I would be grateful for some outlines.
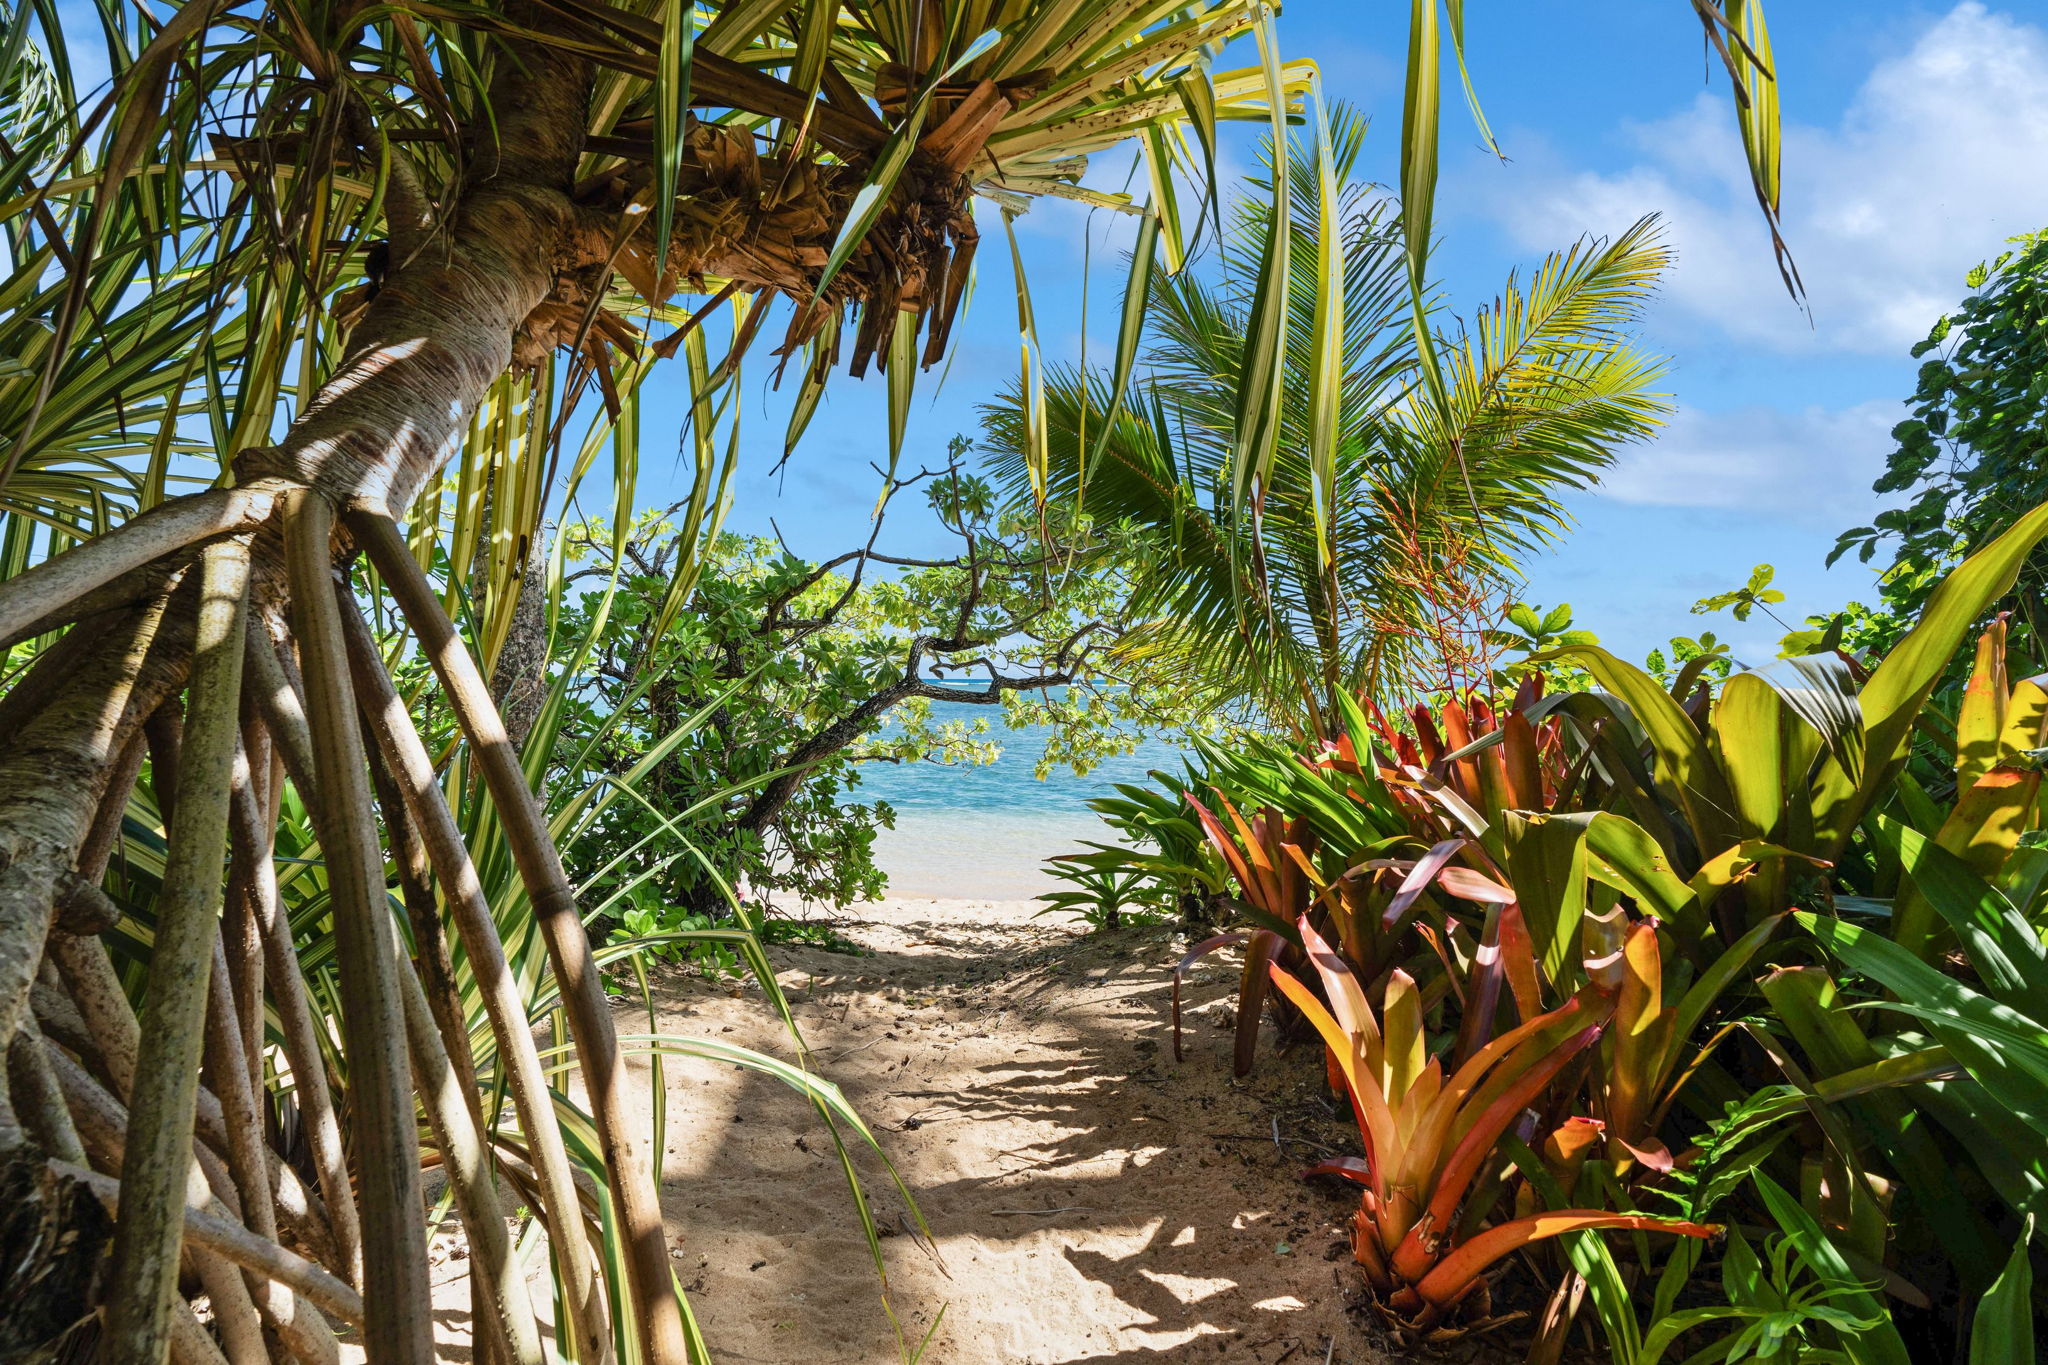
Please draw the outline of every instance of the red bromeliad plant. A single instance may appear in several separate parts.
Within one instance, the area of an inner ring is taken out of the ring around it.
[[[1409,927],[1424,905],[1424,894],[1441,873],[1440,860],[1416,875],[1414,862],[1372,856],[1406,839],[1374,826],[1370,819],[1352,822],[1329,849],[1309,819],[1266,806],[1248,821],[1220,790],[1214,796],[1229,825],[1191,795],[1187,798],[1210,842],[1239,888],[1241,917],[1253,926],[1213,936],[1192,948],[1175,974],[1176,1040],[1179,1032],[1179,984],[1186,970],[1204,955],[1228,945],[1244,944],[1245,958],[1239,994],[1234,1070],[1246,1075],[1252,1064],[1259,1024],[1268,996],[1266,964],[1300,965],[1302,950],[1293,926],[1305,915],[1338,944],[1350,965],[1367,981],[1375,981],[1397,962]],[[1328,876],[1316,866],[1319,852],[1329,854],[1337,871]],[[1332,800],[1350,805],[1350,797],[1332,794]],[[1317,765],[1302,759],[1304,769],[1313,773]]]
[[[1667,1005],[1665,955],[1656,920],[1630,920],[1618,909],[1603,915],[1588,915],[1584,923],[1584,974],[1590,984],[1616,997],[1614,1025],[1596,1050],[1586,1086],[1601,1120],[1608,1163],[1621,1175],[1635,1165],[1650,1171],[1669,1171],[1674,1158],[1657,1134],[1680,1091],[1736,1025],[1726,1023],[1703,1041],[1695,1036],[1717,1002],[1786,918],[1783,912],[1759,923],[1715,959],[1677,998]]]
[[[1453,959],[1470,957],[1481,924],[1476,913],[1464,925],[1454,905],[1465,901],[1489,911],[1514,896],[1489,875],[1499,870],[1469,837],[1505,809],[1555,801],[1569,779],[1555,722],[1531,722],[1524,713],[1541,696],[1541,680],[1531,679],[1517,693],[1513,707],[1497,713],[1478,695],[1443,705],[1440,725],[1426,706],[1414,710],[1415,738],[1395,730],[1373,703],[1340,696],[1345,726],[1314,753],[1292,756],[1285,796],[1307,805],[1295,811],[1265,803],[1249,820],[1220,788],[1212,790],[1220,815],[1189,794],[1188,799],[1209,841],[1239,889],[1241,918],[1252,924],[1197,943],[1176,972],[1175,1021],[1179,1038],[1179,979],[1194,962],[1220,948],[1243,943],[1245,959],[1239,994],[1233,1069],[1241,1076],[1250,1070],[1266,1001],[1268,962],[1296,968],[1302,958],[1293,925],[1306,914],[1359,978],[1373,985],[1413,950],[1412,927],[1456,977],[1466,973]],[[1453,987],[1449,978],[1429,973],[1425,990],[1432,999]],[[1501,739],[1460,759],[1475,732]],[[1296,1019],[1284,1000],[1277,1002],[1284,1025]]]
[[[1266,999],[1266,967],[1278,953],[1284,961],[1299,961],[1299,950],[1279,929],[1304,914],[1315,891],[1303,869],[1314,870],[1302,851],[1314,852],[1315,835],[1304,820],[1267,807],[1247,822],[1235,805],[1218,791],[1216,797],[1232,823],[1236,838],[1191,794],[1188,799],[1209,838],[1235,879],[1246,907],[1265,923],[1258,927],[1218,934],[1194,946],[1174,973],[1173,1011],[1176,1060],[1182,1059],[1180,987],[1186,971],[1196,960],[1219,948],[1240,943],[1245,945],[1234,1042],[1233,1071],[1241,1077],[1250,1071]]]
[[[1501,1140],[1526,1112],[1546,1102],[1574,1060],[1596,1044],[1616,1010],[1616,996],[1589,985],[1561,1007],[1535,1016],[1479,1046],[1446,1077],[1441,1060],[1428,1055],[1421,997],[1414,980],[1398,968],[1389,976],[1382,1009],[1376,1016],[1356,975],[1303,917],[1298,929],[1329,1003],[1277,963],[1267,964],[1272,981],[1317,1029],[1328,1049],[1331,1068],[1351,1101],[1366,1149],[1364,1158],[1327,1162],[1312,1173],[1341,1175],[1366,1186],[1353,1222],[1353,1252],[1391,1319],[1418,1332],[1437,1329],[1454,1315],[1485,1314],[1485,1271],[1521,1246],[1566,1233],[1605,1228],[1660,1231],[1695,1237],[1713,1236],[1719,1228],[1641,1215],[1584,1209],[1550,1210],[1483,1227],[1498,1189],[1481,1178],[1495,1167]]]
[[[1535,704],[1543,699],[1544,681],[1539,673],[1526,676],[1508,705],[1499,707],[1477,691],[1445,698],[1439,705],[1415,704],[1402,717],[1406,725],[1397,725],[1376,704],[1365,703],[1384,763],[1378,770],[1420,836],[1435,841],[1471,830],[1474,823],[1491,823],[1503,810],[1548,811],[1569,797],[1580,773],[1567,750],[1561,718],[1540,714]],[[1360,760],[1347,743],[1333,746],[1326,762],[1359,764]]]

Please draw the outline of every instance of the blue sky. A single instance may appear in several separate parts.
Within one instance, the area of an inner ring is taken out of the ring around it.
[[[1580,0],[1538,7],[1471,6],[1471,71],[1509,162],[1485,154],[1460,110],[1448,108],[1436,268],[1463,312],[1490,298],[1507,274],[1584,233],[1615,233],[1647,211],[1664,214],[1679,258],[1643,326],[1644,344],[1668,356],[1679,414],[1659,440],[1628,453],[1599,489],[1570,499],[1579,528],[1556,552],[1529,565],[1532,600],[1572,603],[1579,622],[1634,658],[1669,635],[1716,627],[1744,655],[1769,657],[1776,627],[1689,616],[1695,599],[1738,583],[1758,561],[1777,564],[1790,618],[1870,595],[1871,571],[1853,564],[1821,569],[1836,532],[1864,520],[1874,505],[1869,489],[1914,378],[1908,348],[1963,291],[1962,274],[2010,236],[2048,223],[2048,3],[1844,6],[1784,2],[1771,9],[1786,121],[1784,224],[1811,297],[1811,321],[1785,298],[1745,177],[1723,85],[1705,75],[1697,25],[1681,0]],[[863,539],[886,443],[881,382],[838,379],[790,467],[772,479],[786,406],[750,365],[746,452],[730,526],[767,532],[771,519],[800,554],[827,555]],[[1048,361],[1110,358],[1129,230],[1112,216],[1048,201],[1017,224]],[[1332,94],[1374,118],[1364,172],[1394,182],[1406,6],[1293,0],[1279,19],[1283,54],[1314,57]],[[998,222],[986,214],[980,279],[946,385],[923,377],[904,463],[938,457],[952,433],[974,431],[976,406],[1016,373],[1015,305]],[[645,430],[643,503],[665,495],[680,482],[664,448],[680,414],[664,404]],[[929,532],[908,514],[887,538],[903,549],[926,547]],[[1092,180],[1115,183],[1125,167],[1105,158]],[[1252,156],[1248,137],[1230,155],[1240,175]]]

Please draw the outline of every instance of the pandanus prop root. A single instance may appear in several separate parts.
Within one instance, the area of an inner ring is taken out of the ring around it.
[[[96,1311],[109,1360],[336,1362],[336,1329],[358,1333],[371,1361],[426,1361],[434,1355],[420,1166],[437,1160],[471,1247],[476,1334],[485,1360],[541,1365],[541,1331],[507,1227],[508,1188],[544,1219],[579,1357],[602,1362],[615,1350],[586,1191],[580,1190],[524,1003],[471,857],[430,758],[338,566],[365,551],[442,686],[530,898],[568,1019],[626,1260],[624,1308],[651,1360],[669,1361],[680,1331],[648,1155],[621,1049],[559,855],[480,671],[388,515],[277,476],[170,505],[0,586],[0,641],[62,632],[0,697],[0,1182],[0,1292],[11,1297],[0,1350],[46,1345]],[[335,935],[343,1078],[333,1073],[280,901],[271,841],[287,778],[318,833]],[[123,911],[100,888],[145,761],[168,835],[138,1008],[100,937]],[[480,998],[519,1128],[504,1146],[488,1127],[440,917],[444,912]],[[264,1108],[289,1089],[314,1177],[302,1182]],[[420,960],[406,956],[385,889],[387,848],[399,866]],[[202,1329],[186,1291],[206,1293],[214,1327]]]

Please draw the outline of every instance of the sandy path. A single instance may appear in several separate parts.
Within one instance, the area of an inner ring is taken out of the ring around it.
[[[1167,1001],[1176,942],[1162,929],[1079,936],[1022,902],[896,901],[851,909],[842,928],[872,954],[854,957],[801,948],[775,949],[776,967],[819,1065],[874,1125],[929,1219],[945,1269],[903,1234],[885,1242],[894,1305],[913,1341],[945,1310],[926,1359],[936,1365],[1004,1365],[1171,1360],[1367,1365],[1385,1359],[1343,1308],[1357,1281],[1341,1239],[1350,1199],[1294,1178],[1319,1145],[1350,1150],[1305,1054],[1264,1063],[1243,1086],[1229,1082],[1226,1027],[1236,973],[1220,963],[1199,973],[1186,1063],[1174,1064]],[[776,1080],[693,1059],[671,1063],[664,1200],[678,1272],[719,1360],[741,1362],[887,1363],[898,1354],[837,1162],[817,1116]],[[788,1057],[788,1040],[755,992],[674,972],[660,988],[663,1031],[739,1042]],[[895,1216],[872,1159],[862,1162],[879,1206]]]

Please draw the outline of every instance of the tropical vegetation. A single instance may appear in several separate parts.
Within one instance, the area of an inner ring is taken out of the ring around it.
[[[1589,1298],[1616,1353],[1653,1361],[1678,1318],[1638,1325],[1630,1289],[1651,1274],[1691,1329],[1876,1359],[1930,1342],[2030,1351],[2028,1240],[2039,1223],[2040,1022],[2035,687],[2010,685],[1996,626],[1953,718],[1929,705],[1940,671],[2040,538],[2035,514],[1972,550],[1890,655],[1714,678],[1688,660],[1668,690],[1540,616],[1534,630],[1603,690],[1547,689],[1541,651],[1504,695],[1482,663],[1519,556],[1560,529],[1556,491],[1588,477],[1663,411],[1627,331],[1663,260],[1649,225],[1557,254],[1454,335],[1429,273],[1442,68],[1465,58],[1463,5],[1411,7],[1398,208],[1344,190],[1361,130],[1251,0],[747,0],[351,5],[201,0],[156,13],[0,5],[0,848],[0,1354],[34,1360],[87,1341],[121,1363],[433,1358],[427,1231],[451,1209],[465,1234],[477,1355],[498,1363],[709,1360],[661,1220],[663,1057],[707,1056],[786,1081],[828,1126],[892,1321],[878,1227],[848,1151],[881,1143],[804,1050],[744,889],[777,883],[835,897],[872,889],[859,818],[831,800],[862,745],[959,746],[892,708],[931,696],[924,667],[982,668],[991,698],[1054,681],[1113,684],[1135,723],[1223,702],[1269,735],[1212,740],[1168,801],[1127,793],[1126,828],[1153,846],[1080,866],[1076,907],[1114,921],[1126,899],[1234,922],[1195,951],[1245,946],[1238,1065],[1256,1064],[1262,1005],[1323,1042],[1365,1144],[1355,1249],[1397,1331],[1438,1335],[1486,1318],[1491,1268],[1523,1249],[1562,1278],[1538,1345],[1554,1354]],[[918,373],[950,358],[971,295],[986,200],[1004,225],[1046,196],[1134,214],[1140,226],[1112,373],[1050,374],[1019,271],[1020,382],[995,424],[996,469],[903,467]],[[726,533],[746,385],[770,364],[790,385],[784,449],[797,448],[829,383],[880,375],[882,500],[922,487],[960,556],[909,564],[864,549],[811,561]],[[649,960],[703,946],[747,967],[796,1061],[655,1028]],[[1730,86],[1760,209],[1776,234],[1778,107],[1768,31],[1756,0],[1692,0]],[[682,394],[684,500],[646,515],[640,472],[659,372]],[[1274,163],[1265,194],[1224,207],[1218,128],[1261,126]],[[1719,1253],[1725,1304],[1684,1299],[1728,1207],[1768,1210],[1775,1229]],[[1089,157],[1121,148],[1144,170],[1144,202],[1089,179]],[[1894,1327],[1871,1285],[1952,1284]],[[1752,1143],[1759,1104],[1801,1119],[1799,1152]],[[1957,1215],[1881,1237],[1891,1195]],[[1074,709],[1068,757],[1122,741]],[[621,1032],[619,993],[646,1005],[648,1030]],[[1404,717],[1374,709],[1403,689],[1433,694]],[[1198,275],[1205,222],[1220,275]]]
[[[1628,333],[1668,260],[1652,221],[1549,255],[1526,283],[1512,276],[1471,322],[1454,317],[1434,286],[1412,306],[1404,223],[1396,206],[1349,182],[1366,135],[1363,117],[1337,105],[1302,146],[1290,138],[1267,180],[1233,206],[1212,273],[1154,274],[1147,299],[1147,341],[1136,361],[1106,372],[1054,371],[1041,394],[1012,391],[989,415],[995,467],[1015,501],[1043,500],[1055,525],[1086,521],[1147,542],[1131,605],[1144,622],[1119,651],[1201,679],[1213,704],[1234,707],[1271,728],[1323,733],[1335,723],[1338,694],[1444,686],[1439,670],[1517,580],[1518,565],[1563,530],[1562,493],[1583,487],[1627,445],[1650,435],[1670,408],[1657,388],[1661,362],[1642,355]],[[1242,465],[1250,358],[1243,346],[1276,255],[1319,264],[1292,274],[1283,322],[1273,453],[1255,472]],[[1051,474],[1042,480],[1032,454],[1041,412]]]
[[[7,1106],[0,1157],[26,1226],[76,1226],[13,1318],[40,1345],[98,1306],[108,1350],[121,1359],[214,1358],[177,1285],[195,1114],[236,1103],[234,1180],[214,1182],[262,1243],[277,1243],[254,1109],[199,1087],[211,977],[237,981],[247,1045],[212,1057],[241,1095],[305,1094],[333,1061],[347,1106],[308,1101],[327,1175],[295,1242],[346,1286],[371,1359],[420,1360],[432,1353],[415,1077],[445,1075],[464,1049],[425,1020],[455,1021],[454,982],[414,971],[386,903],[389,863],[468,907],[495,1046],[528,1059],[535,1011],[566,1017],[588,1109],[563,1108],[535,1063],[516,1062],[518,1105],[481,1129],[475,1073],[455,1073],[431,1128],[477,1251],[485,1334],[519,1361],[542,1353],[524,1283],[506,1258],[494,1172],[515,1140],[535,1173],[567,1355],[680,1361],[705,1355],[671,1279],[645,1125],[559,845],[595,802],[535,790],[547,753],[508,734],[486,674],[534,651],[542,521],[563,472],[575,486],[609,446],[617,534],[631,523],[642,384],[670,356],[690,383],[696,479],[657,622],[671,623],[693,589],[731,477],[740,362],[780,299],[784,359],[800,357],[792,443],[834,371],[886,371],[894,465],[917,368],[945,355],[979,238],[970,202],[979,183],[1014,212],[1042,193],[1079,194],[1086,154],[1257,108],[1279,121],[1308,76],[1279,66],[1268,14],[1232,0],[1168,14],[1138,3],[1024,4],[980,12],[879,5],[349,7],[191,3],[161,21],[117,8],[98,12],[111,82],[99,93],[75,88],[72,38],[52,5],[8,6],[5,43],[6,413],[3,639],[14,654],[0,784],[0,1037],[43,1058],[30,1001],[60,899],[144,918],[151,928],[128,995],[98,939],[83,937],[67,992],[103,994],[114,1038],[139,1036],[133,1063],[102,1058],[124,1132],[118,1217],[110,1224],[50,1156],[79,1155],[66,1105]],[[303,977],[301,931],[332,924],[337,1046],[273,1073],[255,1029],[265,999]],[[239,1296],[225,1271],[210,1285],[235,1360],[262,1359],[269,1330],[299,1354],[332,1355],[325,1322],[273,1280]],[[104,902],[98,885],[145,767],[166,843],[159,891],[143,905]],[[327,882],[323,918],[293,926],[270,882],[281,819],[297,808],[310,820]],[[456,729],[455,750],[427,751],[390,680],[395,656],[428,663]],[[1264,67],[1214,72],[1206,49],[1258,26]],[[377,755],[394,798],[377,807],[360,720],[385,719]],[[566,1151],[572,1135],[600,1194],[590,1230]],[[522,978],[492,967],[508,939],[546,947]],[[519,890],[489,903],[480,886],[510,870]],[[715,361],[706,336],[723,314],[733,340]]]
[[[1918,620],[1885,655],[1809,654],[1716,676],[1703,653],[1667,683],[1588,642],[1564,643],[1535,661],[1578,664],[1594,686],[1551,693],[1536,670],[1506,694],[1489,682],[1392,714],[1344,696],[1341,726],[1309,749],[1198,755],[1156,801],[1133,791],[1101,805],[1153,850],[1101,849],[1096,866],[1183,886],[1199,863],[1231,883],[1230,920],[1184,962],[1241,945],[1236,1067],[1256,1066],[1263,1015],[1275,1013],[1283,1039],[1307,1028],[1328,1050],[1331,1086],[1356,1109],[1363,1152],[1310,1170],[1363,1184],[1352,1244],[1391,1326],[1420,1338],[1492,1321],[1487,1268],[1536,1240],[1565,1239],[1531,1358],[1557,1360],[1574,1315],[1589,1305],[1616,1360],[1658,1360],[1676,1344],[1696,1359],[2030,1359],[2030,1267],[2043,1209],[2042,1005],[2038,990],[2048,906],[2039,797],[2048,695],[2013,650],[2003,619],[1970,638],[2048,531],[2044,506],[1961,563],[1936,586]],[[1604,1226],[1706,1237],[1714,1209],[1730,1237],[1715,1255],[1691,1239],[1618,1251],[1586,1234]],[[1936,688],[1957,655],[1973,661],[1950,710]],[[1721,1275],[1721,1306],[1696,1306],[1712,1261]],[[1637,1314],[1641,1286],[1655,1286],[1655,1311]]]
[[[1909,416],[1892,430],[1895,447],[1873,491],[1895,500],[1868,524],[1843,532],[1832,557],[1854,551],[1864,563],[1886,548],[1893,557],[1884,579],[1883,608],[1871,627],[1897,635],[1899,622],[1918,610],[1948,565],[1988,543],[2048,495],[2042,471],[2044,398],[2037,380],[2043,365],[2044,272],[2048,272],[2048,239],[2029,233],[1969,272],[1965,284],[1975,292],[1937,322],[1911,353],[1920,363]],[[1997,604],[2032,641],[2048,622],[2043,567],[2038,557],[2024,566],[2009,596]]]
[[[1003,515],[988,484],[961,466],[968,445],[956,438],[946,464],[891,477],[888,509],[922,502],[949,549],[910,559],[876,549],[891,514],[877,515],[860,547],[813,562],[768,539],[726,533],[704,553],[687,614],[660,621],[678,541],[668,513],[640,516],[615,559],[609,529],[598,523],[566,528],[564,591],[576,598],[559,617],[550,674],[573,676],[547,782],[576,786],[643,767],[629,801],[615,804],[566,855],[605,887],[632,875],[629,921],[658,930],[674,915],[719,916],[739,890],[761,904],[781,897],[836,906],[879,897],[885,881],[871,853],[875,831],[894,819],[886,801],[861,801],[861,771],[877,764],[970,764],[993,761],[1001,744],[990,724],[933,716],[933,703],[984,708],[1004,724],[1045,726],[1050,760],[1081,770],[1146,727],[1190,728],[1196,723],[1174,682],[1156,669],[1135,676],[1108,661],[1132,617],[1131,591],[1112,553],[1099,552],[1091,572],[1059,582],[1078,547],[1071,539],[1043,541],[1029,513]],[[656,843],[670,845],[658,874],[647,878],[629,856]]]

